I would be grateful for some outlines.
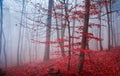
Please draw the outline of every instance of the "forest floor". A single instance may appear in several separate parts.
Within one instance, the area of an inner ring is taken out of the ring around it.
[[[68,57],[61,58],[57,59],[53,59],[49,61],[44,62],[34,63],[24,65],[17,67],[13,67],[5,69],[5,71],[4,71],[6,75],[4,76],[120,76],[120,48],[116,48],[112,49],[112,50],[108,52],[104,51],[95,51],[87,53],[86,52],[85,58],[83,71],[79,73],[77,73],[77,67],[78,59],[78,55],[72,55],[71,62],[71,67],[70,71],[67,71],[67,65]],[[1,74],[0,76],[2,76]]]

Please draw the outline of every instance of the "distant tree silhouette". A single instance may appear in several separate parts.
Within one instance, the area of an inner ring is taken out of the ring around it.
[[[51,33],[51,28],[52,14],[53,3],[54,1],[53,0],[49,0],[48,7],[48,12],[47,21],[46,34],[46,41],[50,41]],[[49,59],[50,53],[49,55],[50,51],[50,44],[45,44],[45,48],[44,57],[44,61],[49,60]]]

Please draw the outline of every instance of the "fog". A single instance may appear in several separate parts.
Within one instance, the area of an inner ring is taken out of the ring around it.
[[[6,67],[5,63],[5,56],[6,56],[7,62],[7,67],[16,66],[17,64],[17,54],[19,49],[20,61],[20,63],[21,65],[27,63],[38,61],[42,61],[44,56],[44,54],[45,44],[41,43],[38,42],[40,41],[45,41],[46,37],[46,28],[44,24],[35,22],[36,21],[43,21],[41,22],[46,23],[47,15],[47,11],[41,11],[41,13],[38,12],[39,8],[35,7],[38,3],[41,5],[37,5],[43,8],[47,9],[48,4],[48,0],[25,0],[24,6],[22,0],[3,0],[3,27],[2,46],[2,51],[0,57],[0,67]],[[113,26],[114,30],[117,30],[113,33],[116,35],[115,38],[117,42],[117,46],[119,46],[120,45],[119,40],[120,37],[119,36],[120,31],[119,30],[120,26],[118,25],[120,24],[119,19],[120,21],[120,0],[116,0],[119,2],[114,3],[112,6],[112,10],[119,10],[119,11],[115,12],[113,12]],[[102,25],[106,25],[102,27],[102,36],[103,42],[102,40],[103,49],[106,50],[108,49],[108,28],[107,23],[106,21],[102,21]],[[90,40],[89,44],[89,48],[92,50],[96,51],[100,49],[99,45],[97,45],[95,44],[99,42],[95,40]],[[94,28],[90,28],[89,31],[90,32],[94,34],[94,36],[98,36],[98,28],[96,27]],[[55,40],[57,37],[56,30],[52,29],[51,38],[51,40]],[[51,44],[50,52],[51,55],[53,51],[59,50],[61,49],[56,47],[55,48],[56,44]],[[97,20],[91,19],[90,18],[90,22],[100,23]],[[105,6],[101,9],[104,11],[103,14],[107,11],[105,11]],[[55,24],[54,19],[52,23],[53,27],[54,27]],[[65,31],[66,36],[68,35],[67,32],[68,30]],[[101,17],[103,18],[103,19],[107,17],[105,16]],[[51,56],[51,58],[54,58],[56,56]],[[76,22],[77,25],[79,25],[79,22]],[[57,3],[57,0],[55,0],[55,3]],[[78,35],[76,34],[75,34],[76,36]],[[38,41],[33,41],[36,40]],[[22,8],[24,7],[24,9]],[[111,37],[113,37],[112,35]],[[72,24],[71,25],[72,27]],[[115,44],[114,45],[115,47]],[[6,55],[5,54],[6,52]]]

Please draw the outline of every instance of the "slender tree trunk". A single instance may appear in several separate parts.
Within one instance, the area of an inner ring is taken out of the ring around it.
[[[7,68],[7,58],[6,45],[6,41],[5,34],[6,33],[2,32],[3,33],[3,37],[4,41],[3,48],[5,60],[5,68]]]
[[[102,7],[100,1],[99,2],[100,11],[99,18],[100,24],[101,25],[101,12]],[[102,27],[103,26],[100,26],[99,30],[99,38],[102,38],[102,32],[101,34],[102,30],[101,32],[102,28]],[[100,47],[101,52],[103,49],[102,42],[101,39],[99,43]]]
[[[1,57],[2,47],[2,43],[3,45],[3,51],[5,59],[5,67],[7,67],[7,59],[6,46],[6,40],[5,35],[3,31],[3,0],[1,0],[0,3],[0,55]],[[2,38],[3,36],[3,40],[2,42]]]
[[[112,17],[113,21],[113,23],[114,29],[113,27],[114,35],[114,45],[116,48],[116,42],[117,44],[116,37],[116,26],[115,21],[116,17],[115,19],[115,14],[112,15],[113,19]]]
[[[3,0],[0,0],[0,55],[1,57],[2,47],[2,34],[3,28],[2,30],[3,26],[3,7],[2,9],[3,5]]]
[[[81,46],[82,50],[85,50],[87,45],[87,36],[86,35],[88,32],[89,18],[90,4],[90,0],[85,0],[85,14],[83,15],[85,15],[84,19],[84,23],[83,30],[82,42]],[[81,72],[83,69],[84,62],[85,54],[84,52],[80,52],[79,58],[78,61],[78,70],[76,71]]]
[[[63,39],[65,35],[65,28],[62,27],[61,30],[61,38]],[[65,55],[65,51],[64,47],[61,47],[62,56],[64,57]],[[64,44],[64,42],[60,42],[60,46],[63,46]]]
[[[65,30],[67,30],[63,27],[61,27],[61,39],[63,39],[65,35]],[[61,47],[62,56],[64,57],[65,55],[65,51],[64,47]],[[61,26],[65,21],[65,26],[66,24],[66,20],[64,21],[62,20],[63,16],[61,15]],[[60,42],[60,46],[64,46],[64,42]],[[62,15],[64,10],[62,10],[61,8],[61,13]]]
[[[55,20],[56,20],[56,31],[57,31],[57,39],[59,39],[60,38],[60,31],[59,31],[59,27],[58,27],[58,19],[57,19],[57,15],[55,15],[56,18]],[[61,53],[63,58],[65,56],[64,47],[60,47]],[[64,36],[64,32],[62,33],[63,30],[61,26],[61,37],[63,39]],[[64,42],[60,42],[58,43],[60,46],[63,46],[64,45]],[[61,25],[62,25],[63,21],[61,20]],[[54,12],[56,12],[56,10],[54,9]],[[61,19],[62,19],[62,16],[61,16]],[[63,12],[61,12],[62,14]],[[62,10],[63,11],[63,10]]]
[[[96,37],[99,37],[99,28],[96,27],[95,29],[95,33]],[[97,43],[95,44],[96,50],[99,50],[99,42],[96,40],[95,42]]]
[[[20,24],[19,35],[18,40],[17,53],[17,66],[21,65],[20,64],[20,45],[21,41],[22,29],[23,17],[24,5],[25,0],[22,0],[22,5],[23,3],[22,7],[22,11]]]
[[[31,53],[31,43],[29,41],[29,62],[31,63],[32,62]]]
[[[75,26],[76,22],[77,21],[73,20],[73,24],[72,35],[74,37],[75,31]],[[74,43],[74,38],[73,39],[72,37],[71,43]],[[75,0],[75,6],[77,4],[77,0]],[[74,47],[75,46],[72,46],[72,50]],[[73,11],[76,11],[76,7],[75,10]],[[74,53],[74,52],[73,51],[73,53]]]
[[[71,33],[70,26],[69,15],[67,9],[68,11],[68,1],[70,0],[67,0],[65,3],[65,0],[64,0],[65,6],[65,16],[67,17],[65,21],[66,21],[66,24],[68,28],[68,34],[69,38],[68,45],[69,45],[68,50],[68,54],[69,58],[68,56],[68,62],[67,69],[70,70],[70,66],[71,62],[70,63],[71,57],[71,45],[70,47],[71,41],[71,37],[70,39],[71,34],[70,31]]]
[[[54,0],[53,2],[53,0],[49,0],[48,9],[48,16],[47,21],[46,34],[46,41],[50,41],[51,28],[52,16],[52,8]],[[50,46],[50,44],[46,44],[45,47],[44,60],[44,61],[49,60]]]
[[[119,26],[119,21],[117,17],[118,17],[117,13],[115,16],[116,22],[115,26],[116,24],[116,42],[117,40],[116,45],[119,46],[119,31],[118,24]],[[117,18],[117,19],[116,20],[116,18]]]
[[[112,22],[113,22],[112,19],[113,21],[112,16],[113,13],[110,13],[110,23],[111,27],[110,25],[111,29],[111,45],[113,48],[114,39],[114,35],[113,37],[114,34]],[[109,12],[113,11],[112,10],[112,0],[110,0],[110,7],[109,5],[110,11]]]
[[[111,27],[110,22],[110,18],[109,14],[108,14],[107,15],[107,19],[108,29],[108,51],[110,51],[111,42],[110,39],[110,31],[111,33],[110,29]],[[106,7],[105,5],[106,9],[106,12],[108,13],[109,11],[108,4],[108,0],[105,1]]]
[[[38,53],[37,55],[38,51],[38,46],[36,42],[35,47],[35,57],[36,61],[38,58]],[[36,33],[36,40],[38,40],[38,31]],[[37,30],[38,30],[38,26],[37,25]]]
[[[101,29],[102,27],[100,25],[99,33],[99,38],[102,38],[101,34],[102,36],[101,31],[102,33]],[[99,44],[100,42],[100,50],[102,51],[103,50],[102,41],[100,40]],[[101,17],[100,19],[100,23],[101,25]]]

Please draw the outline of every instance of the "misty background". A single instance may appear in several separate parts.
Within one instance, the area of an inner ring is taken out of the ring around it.
[[[16,66],[17,64],[17,53],[19,49],[20,59],[20,64],[21,64],[38,61],[42,61],[43,59],[45,47],[45,44],[38,42],[41,41],[45,41],[46,35],[46,27],[44,23],[46,23],[47,19],[47,11],[43,10],[41,10],[41,8],[48,9],[48,0],[25,0],[23,3],[23,0],[3,0],[3,27],[2,46],[2,50],[0,60],[0,67],[5,67],[5,57],[6,55],[7,63],[7,67],[12,66]],[[113,12],[113,27],[116,31],[113,33],[117,35],[115,36],[117,45],[118,47],[120,44],[119,40],[120,30],[119,32],[120,25],[119,27],[120,21],[120,11],[116,11],[118,12]],[[108,35],[107,37],[108,32],[107,25],[106,21],[102,21],[102,24],[106,25],[102,27],[102,35],[103,40],[102,42],[103,48],[105,51],[108,47]],[[90,49],[95,51],[100,49],[98,48],[101,48],[95,43],[99,43],[98,42],[94,40],[90,40],[89,45]],[[57,57],[53,55],[52,56],[52,52],[60,50],[61,49],[56,47],[57,44],[51,44],[50,49],[51,58]],[[112,6],[112,10],[120,10],[120,0],[117,0]],[[55,29],[53,29],[51,31],[51,40],[55,40],[57,38],[57,34]],[[96,37],[98,34],[98,29],[96,26],[95,28],[91,28],[90,27],[89,32],[92,32]],[[55,26],[55,21],[53,18],[52,23],[52,27],[54,28]],[[93,19],[90,19],[90,22],[93,22],[98,23],[98,21]],[[74,0],[70,0],[72,1],[69,3],[75,4],[75,2]],[[103,14],[105,12],[105,8],[103,6],[102,10],[104,10]],[[53,2],[57,4],[57,0],[56,0]],[[107,17],[105,16],[101,17],[103,18],[103,19]],[[78,21],[77,23],[76,21],[76,25],[79,25]],[[67,29],[65,33],[67,37]],[[82,0],[80,0],[79,2],[80,4]],[[40,21],[44,22],[43,23],[39,22]],[[36,40],[38,41],[33,41]],[[23,8],[24,6],[24,10]],[[72,27],[72,24],[71,25]]]

